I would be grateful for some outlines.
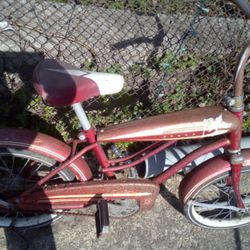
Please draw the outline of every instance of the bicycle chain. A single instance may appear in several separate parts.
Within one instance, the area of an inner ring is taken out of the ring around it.
[[[79,216],[94,217],[95,215],[95,213],[91,213],[93,214],[89,213],[77,212],[64,211],[50,210],[49,213],[54,214],[62,215],[71,216]],[[43,213],[45,212],[44,210]]]
[[[50,211],[51,213],[60,214],[68,216],[79,216],[94,217],[95,215],[96,214],[91,214],[76,212],[70,212],[62,211],[64,212],[53,211],[55,212],[51,211]]]
[[[42,213],[40,214],[44,213],[55,214],[70,216],[82,216],[91,217],[95,216],[95,213],[88,213],[74,212],[66,211],[50,210],[39,210],[34,211],[28,211],[31,213]]]

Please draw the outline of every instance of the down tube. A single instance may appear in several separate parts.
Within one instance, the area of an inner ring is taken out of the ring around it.
[[[228,138],[224,138],[217,141],[204,146],[196,150],[189,154],[181,160],[175,164],[163,173],[160,175],[152,179],[156,184],[160,184],[164,182],[169,178],[175,174],[180,170],[197,158],[198,158],[203,155],[213,151],[219,148],[228,146],[230,145],[230,141]]]

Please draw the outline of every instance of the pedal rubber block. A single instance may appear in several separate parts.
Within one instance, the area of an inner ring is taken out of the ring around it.
[[[109,220],[108,205],[106,200],[99,200],[96,205],[97,206],[97,210],[95,216],[96,223],[97,237],[99,237],[104,234],[107,234],[109,231]]]

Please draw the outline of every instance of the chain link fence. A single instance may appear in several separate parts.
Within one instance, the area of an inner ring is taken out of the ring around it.
[[[68,109],[57,109],[45,106],[35,94],[30,86],[34,66],[43,58],[57,58],[72,64],[83,70],[117,73],[124,75],[126,83],[123,91],[119,94],[92,99],[83,104],[87,110],[91,120],[94,124],[105,125],[170,111],[215,104],[220,102],[225,94],[231,89],[237,55],[246,41],[250,36],[250,23],[241,11],[233,4],[227,1],[215,0],[125,0],[80,0],[76,1],[58,0],[45,1],[41,0],[7,0],[0,2],[0,109],[2,118],[1,126],[10,125],[44,129],[53,134],[57,133],[67,138],[67,134],[77,128],[77,124]],[[50,131],[53,123],[56,127],[56,131]]]

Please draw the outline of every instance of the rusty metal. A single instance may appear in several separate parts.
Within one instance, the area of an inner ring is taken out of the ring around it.
[[[137,199],[140,203],[140,207],[142,210],[151,208],[152,207],[159,192],[159,186],[148,180],[129,180],[125,179],[123,180],[92,181],[82,183],[66,184],[65,185],[51,186],[45,189],[37,191],[22,197],[18,206],[19,209],[27,210],[32,210],[49,209],[73,209],[82,208],[87,205],[94,204],[100,199],[110,200],[121,199]]]
[[[197,109],[182,111],[155,116],[143,119],[115,125],[104,128],[97,133],[97,141],[102,142],[134,141],[145,141],[168,140],[177,140],[195,138],[201,138],[213,136],[226,133],[235,130],[239,125],[239,120],[231,113],[229,111],[225,111],[222,106],[216,106],[212,107],[198,108]]]

